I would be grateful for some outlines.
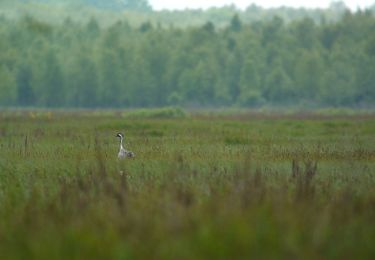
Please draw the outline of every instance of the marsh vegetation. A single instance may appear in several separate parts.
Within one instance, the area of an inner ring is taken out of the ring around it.
[[[127,112],[21,112],[1,112],[0,141],[0,258],[5,259],[134,259],[273,258],[335,259],[350,258],[373,259],[375,255],[375,136],[375,121],[372,115],[336,117],[293,115],[266,116],[250,114],[240,116],[191,115],[172,118],[127,117]],[[120,131],[126,131],[128,145],[138,156],[133,160],[117,161],[118,141],[114,135]]]

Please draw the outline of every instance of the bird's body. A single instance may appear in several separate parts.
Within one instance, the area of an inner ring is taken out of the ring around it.
[[[121,138],[120,139],[120,149],[118,154],[118,158],[120,159],[131,158],[135,157],[135,154],[131,151],[126,150],[123,146],[124,135],[120,133],[116,135],[118,136],[117,137]]]

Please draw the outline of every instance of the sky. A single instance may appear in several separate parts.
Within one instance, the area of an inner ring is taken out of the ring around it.
[[[203,9],[215,6],[219,7],[225,5],[234,4],[241,9],[245,8],[253,3],[259,6],[266,7],[277,7],[281,6],[298,7],[307,7],[311,8],[320,7],[325,8],[329,6],[332,1],[328,0],[300,1],[302,0],[148,0],[155,10],[166,9],[174,9],[197,8],[203,8]],[[359,7],[362,8],[370,6],[375,3],[375,0],[347,0],[343,2],[345,2],[347,6],[354,10],[355,10]]]

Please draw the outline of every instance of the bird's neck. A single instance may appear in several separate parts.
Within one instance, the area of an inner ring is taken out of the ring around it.
[[[120,141],[120,148],[123,148],[123,138],[121,136]]]

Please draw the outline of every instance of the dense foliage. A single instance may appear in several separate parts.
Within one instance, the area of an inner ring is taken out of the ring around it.
[[[127,120],[127,113],[112,112],[78,113],[67,112],[61,113],[23,111],[15,113],[0,113],[0,250],[0,259],[319,259],[375,259],[375,225],[375,121],[373,116],[330,117],[294,115],[288,116],[255,114],[238,117],[177,119],[139,119],[144,116]],[[116,131],[126,131],[126,147],[136,153],[135,160],[117,162],[118,142],[115,136]]]
[[[68,18],[61,24],[43,22],[32,16],[25,16],[19,19],[0,18],[0,106],[65,107],[154,107],[170,105],[195,106],[261,106],[265,105],[280,106],[369,106],[375,102],[375,19],[371,11],[360,11],[353,13],[347,11],[340,21],[316,23],[313,19],[307,18],[286,22],[281,17],[245,24],[239,16],[233,16],[227,26],[219,27],[210,21],[200,26],[185,27],[167,27],[146,21],[139,26],[131,25],[123,19],[109,26],[103,26],[94,18],[84,24]]]

